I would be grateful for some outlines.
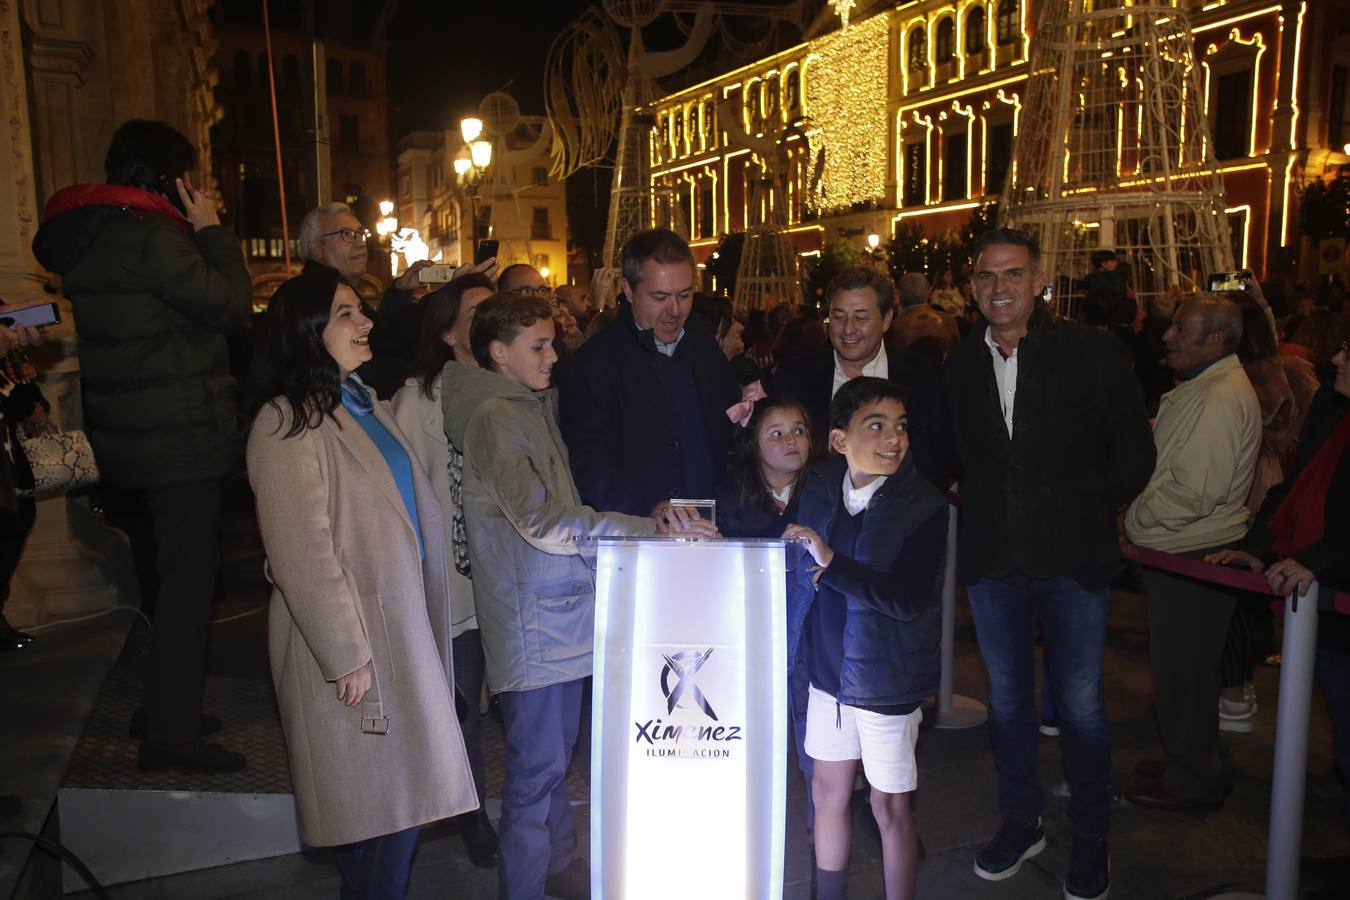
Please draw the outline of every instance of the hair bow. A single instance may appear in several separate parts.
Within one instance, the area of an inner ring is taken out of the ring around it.
[[[755,402],[766,398],[766,394],[759,380],[743,387],[741,400],[725,411],[729,419],[743,428],[747,427],[753,414]]]

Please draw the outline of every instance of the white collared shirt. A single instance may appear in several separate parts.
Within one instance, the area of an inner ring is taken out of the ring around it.
[[[668,357],[672,357],[678,345],[685,335],[685,330],[681,329],[675,340],[668,343],[663,342],[655,337],[653,332],[653,337],[655,344],[657,350]]]
[[[854,488],[849,473],[845,470],[843,485],[843,497],[846,510],[851,516],[855,516],[865,509],[876,492],[886,480],[887,476],[878,476],[866,485],[860,488]]]
[[[769,492],[774,500],[786,507],[791,499],[796,481],[790,481],[780,490],[774,490],[770,489]]]
[[[1009,356],[1005,359],[1001,350],[993,338],[990,330],[986,328],[985,341],[991,354],[1002,412],[1009,437],[1013,436],[1014,418],[1014,408],[1018,370],[1018,353],[1021,345]]]
[[[869,362],[864,365],[861,375],[888,379],[888,361],[884,342],[878,349],[877,355]],[[835,361],[833,385],[831,393],[832,398],[844,384],[851,380],[843,371],[837,351],[834,357]]]

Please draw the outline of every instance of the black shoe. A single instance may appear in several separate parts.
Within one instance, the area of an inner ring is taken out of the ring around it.
[[[486,813],[481,808],[472,812],[464,814],[456,818],[461,836],[472,864],[476,867],[486,869],[496,869],[499,861],[498,851],[499,845],[498,837]]]
[[[1046,845],[1044,833],[1039,820],[1032,822],[1009,818],[1005,818],[994,838],[977,853],[974,868],[975,874],[984,880],[999,881],[1015,876],[1024,862],[1042,852]]]
[[[138,707],[131,718],[128,730],[128,737],[133,740],[141,741],[146,738],[147,715],[144,707]],[[200,718],[199,731],[199,737],[205,738],[220,732],[223,726],[220,717],[207,713],[202,713]]]
[[[1060,725],[1060,719],[1054,718],[1042,717],[1039,726],[1039,733],[1044,736],[1053,737],[1057,737],[1061,734]]]
[[[35,641],[33,637],[12,627],[1,613],[0,615],[0,652],[17,650],[22,649]]]
[[[1110,884],[1110,868],[1107,841],[1103,838],[1090,838],[1075,835],[1073,839],[1069,871],[1064,883],[1063,896],[1066,900],[1105,900],[1109,894]]]
[[[143,740],[138,753],[137,764],[142,771],[182,770],[206,773],[227,773],[242,770],[248,765],[245,755],[226,750],[218,744],[209,743],[199,740],[183,744],[167,744]]]
[[[0,795],[0,822],[5,822],[11,819],[17,818],[23,811],[23,805],[21,801],[17,796],[11,795]]]
[[[547,876],[544,893],[549,897],[559,900],[590,900],[591,894],[589,865],[584,859],[573,859],[565,868]]]

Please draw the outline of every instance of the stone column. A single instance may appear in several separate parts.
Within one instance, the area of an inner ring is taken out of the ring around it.
[[[9,301],[54,298],[43,290],[45,279],[30,250],[39,220],[39,212],[29,79],[16,0],[0,0],[0,120],[8,124],[8,141],[0,151],[0,296]],[[93,558],[72,535],[72,523],[89,517],[87,500],[59,496],[39,501],[37,522],[14,580],[5,613],[12,623],[23,627],[50,618],[112,607],[118,594],[100,571]],[[40,385],[52,404],[52,418],[61,428],[79,427],[78,362],[68,302],[62,301],[63,323],[51,332],[51,339],[31,354],[43,375]],[[57,90],[48,94],[56,112],[73,95]],[[54,141],[65,139],[60,133],[49,136]],[[89,58],[76,51],[74,58]]]

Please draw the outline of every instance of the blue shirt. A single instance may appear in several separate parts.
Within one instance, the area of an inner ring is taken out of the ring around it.
[[[411,462],[407,453],[402,446],[372,413],[372,401],[362,382],[354,375],[344,383],[341,398],[343,405],[374,443],[388,465],[406,509],[416,536],[420,559],[424,559],[424,550],[418,517]],[[359,389],[351,385],[351,381],[356,381]]]

